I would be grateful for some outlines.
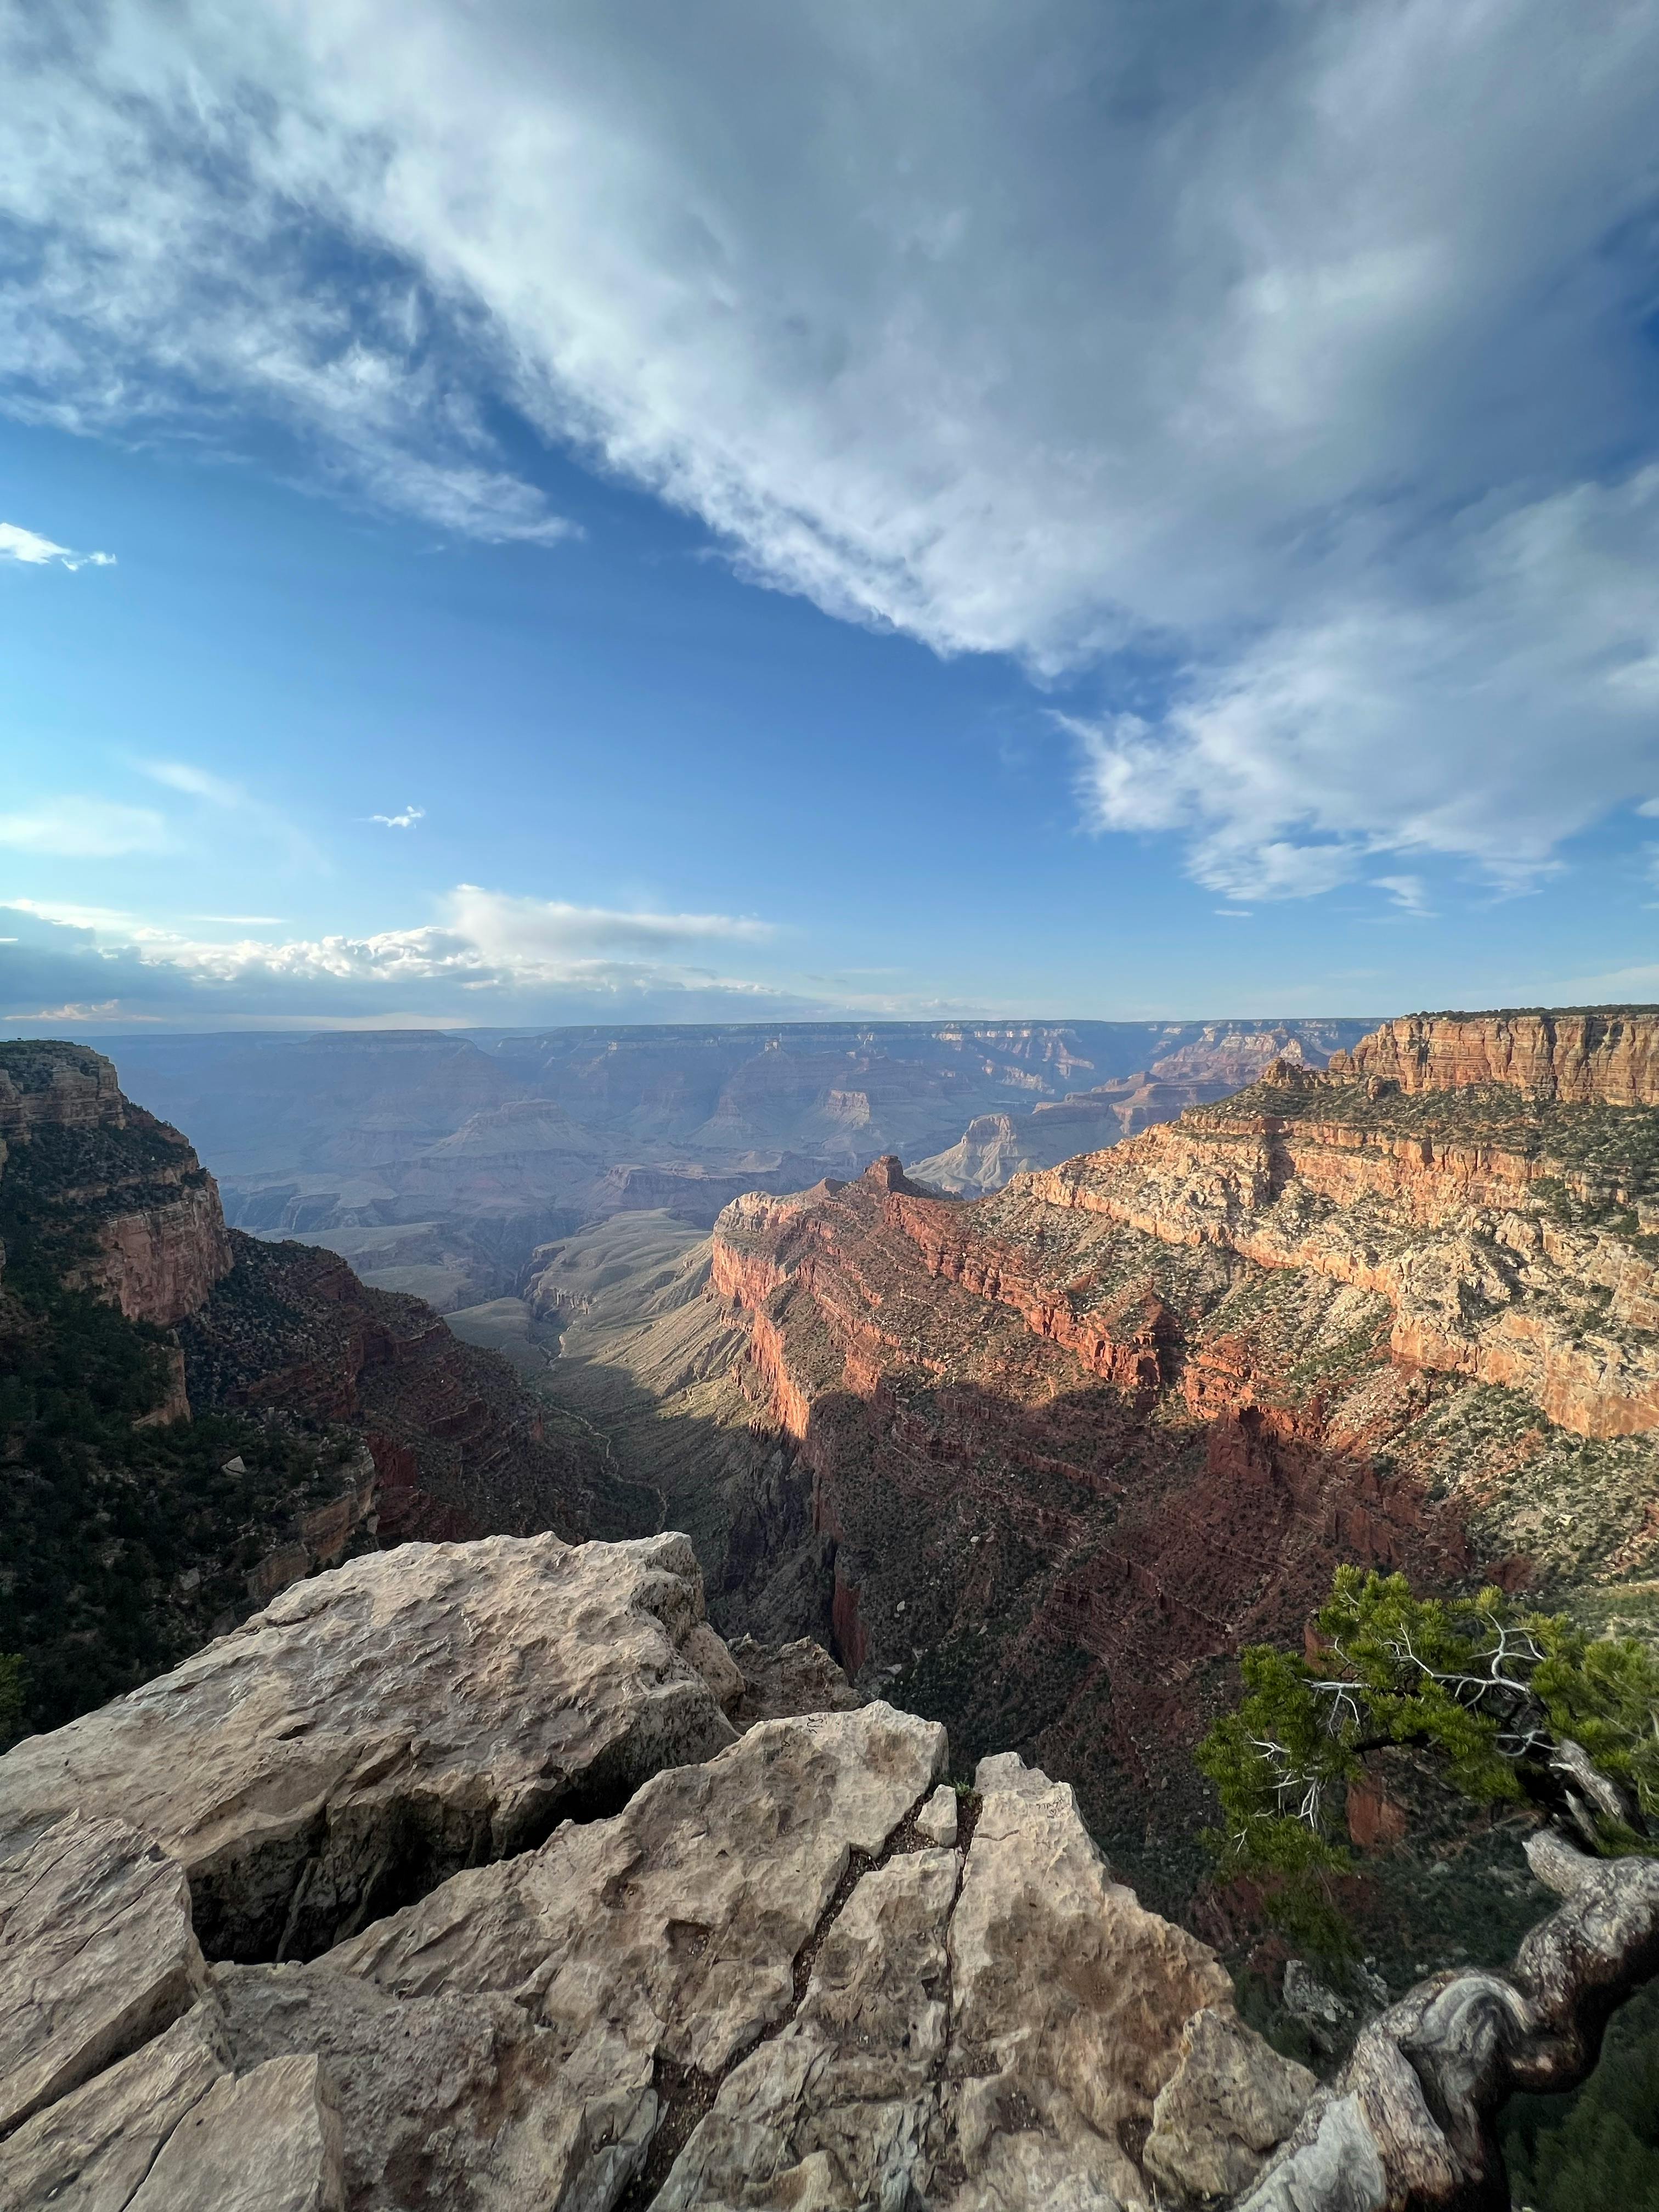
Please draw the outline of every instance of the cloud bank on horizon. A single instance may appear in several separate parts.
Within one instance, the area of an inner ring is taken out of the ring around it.
[[[21,420],[117,437],[229,436],[238,418],[282,434],[314,478],[473,538],[552,545],[573,534],[492,427],[512,417],[705,523],[744,575],[946,653],[1014,655],[1042,683],[1095,675],[1098,706],[1068,713],[1082,814],[1097,830],[1176,839],[1192,877],[1230,901],[1307,897],[1362,879],[1419,911],[1414,862],[1451,860],[1516,890],[1548,872],[1565,839],[1659,791],[1658,0],[1358,0],[1344,9],[1054,0],[669,3],[472,9],[456,0],[121,0],[42,27],[25,9],[0,24],[14,98],[0,117],[0,206],[22,272],[0,343],[0,404]]]
[[[122,1019],[169,1020],[183,1009],[216,1026],[315,1020],[319,1000],[337,1020],[460,1021],[487,1027],[498,1018],[593,1019],[601,1009],[612,1019],[764,1018],[799,1010],[787,995],[684,958],[693,948],[763,944],[775,931],[757,917],[605,910],[510,896],[463,884],[442,899],[439,921],[356,938],[193,939],[115,911],[27,901],[0,904],[0,990],[9,1012],[74,1025]]]

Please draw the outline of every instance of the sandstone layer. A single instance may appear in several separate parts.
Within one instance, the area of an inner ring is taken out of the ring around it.
[[[233,1262],[216,1185],[179,1133],[124,1098],[112,1062],[86,1048],[44,1042],[0,1045],[0,1176],[26,1184],[30,1226],[59,1254],[64,1284],[112,1299],[129,1319],[167,1327],[198,1308]]]
[[[1331,1073],[1390,1082],[1408,1094],[1494,1085],[1516,1089],[1533,1097],[1565,1103],[1659,1106],[1659,1011],[1638,1008],[1557,1012],[1537,1010],[1510,1013],[1417,1015],[1383,1024],[1352,1049],[1331,1055]]]

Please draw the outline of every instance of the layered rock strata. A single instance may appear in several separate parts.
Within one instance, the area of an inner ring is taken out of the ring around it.
[[[111,1299],[130,1320],[169,1326],[198,1308],[231,1267],[232,1256],[216,1186],[180,1133],[123,1098],[112,1063],[86,1048],[45,1042],[0,1045],[0,1174],[27,1187],[23,1202],[33,1232],[62,1253],[61,1277],[66,1285]]]
[[[632,1450],[655,1449],[671,1516],[693,1528],[722,1626],[775,1636],[784,1616],[828,1638],[860,1685],[941,1715],[974,1752],[1013,1739],[1079,1784],[1094,1819],[1153,1883],[1197,1879],[1200,1863],[1179,1833],[1200,1820],[1182,1759],[1243,1642],[1295,1636],[1340,1562],[1355,1559],[1442,1587],[1478,1572],[1604,1620],[1626,1591],[1639,1613],[1659,1565],[1659,1503],[1650,1443],[1659,1413],[1659,1305],[1647,1222],[1659,1219],[1659,1120],[1650,1109],[1545,1100],[1493,1084],[1406,1094],[1377,1078],[1285,1064],[1235,1097],[966,1205],[940,1199],[891,1162],[786,1199],[753,1193],[726,1211],[708,1249],[706,1292],[690,1249],[629,1325],[595,1304],[570,1324],[569,1389]]]
[[[1659,1428],[1659,1267],[1641,1240],[1640,1208],[1647,1204],[1644,1115],[1610,1128],[1581,1109],[1516,1115],[1438,1085],[1413,1108],[1365,1083],[1312,1076],[1282,1062],[1261,1085],[1123,1146],[1019,1182],[1011,1200],[1099,1213],[1169,1245],[1221,1247],[1261,1267],[1302,1270],[1382,1297],[1391,1309],[1389,1349],[1397,1364],[1457,1372],[1520,1390],[1554,1423],[1584,1437],[1613,1437]]]
[[[1383,1024],[1348,1051],[1331,1054],[1330,1073],[1392,1083],[1407,1095],[1492,1085],[1514,1088],[1532,1097],[1564,1103],[1659,1106],[1659,1010],[1638,1008],[1480,1014],[1416,1015]]]

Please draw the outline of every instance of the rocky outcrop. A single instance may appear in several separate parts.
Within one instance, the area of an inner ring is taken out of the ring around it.
[[[5,2133],[150,2039],[191,2005],[205,1984],[204,1960],[191,1929],[189,1891],[182,1869],[154,1842],[115,1816],[88,1816],[77,1806],[21,1851],[0,1851],[0,2134]]]
[[[659,1765],[707,1756],[734,1735],[722,1707],[738,1703],[744,1680],[704,1620],[701,1578],[684,1537],[572,1548],[546,1536],[459,1547],[409,1546],[292,1586],[260,1614],[166,1676],[60,1730],[28,1739],[0,1764],[0,1853],[12,1854],[70,1812],[136,1821],[187,1870],[198,1936],[212,1957],[306,1956],[454,1869],[526,1849],[562,1817],[617,1802]]]
[[[386,1576],[345,1569],[308,1624],[326,1650],[298,1697],[293,1592],[243,1636],[241,1693],[206,1708],[199,1664],[159,1685],[143,1729],[123,1701],[91,1759],[86,1726],[0,1760],[0,1803],[42,1832],[0,1859],[0,2050],[11,2060],[0,2141],[0,2203],[13,2212],[74,2202],[91,2212],[329,2208],[337,2212],[516,2212],[526,2203],[592,2207],[933,2203],[956,2212],[1024,2212],[1059,2202],[1141,2208],[1218,2170],[1247,2174],[1298,2118],[1312,2084],[1237,2021],[1227,1978],[1205,1945],[1142,1909],[1090,1843],[1070,1790],[1008,1757],[984,1762],[958,1820],[944,1729],[883,1704],[763,1721],[734,1740],[706,1676],[732,1694],[741,1678],[706,1626],[684,1538],[566,1553],[504,1540],[402,1562],[431,1589],[398,1611]],[[266,1913],[268,1857],[204,1849],[214,1820],[269,1841],[302,1803],[351,1814],[361,1844],[383,1856],[404,1848],[415,1767],[454,1820],[491,1797],[504,1814],[580,1747],[591,1771],[621,1729],[633,1738],[620,1807],[500,1837],[507,1855],[450,1876],[307,1963],[204,1965],[191,1923],[251,1927]],[[309,1735],[352,1735],[349,1772]],[[127,1819],[93,1809],[119,1788]]]
[[[88,1048],[57,1042],[15,1040],[0,1046],[0,1140],[26,1140],[36,1127],[83,1129],[124,1127],[125,1108],[113,1063]]]
[[[1018,1182],[1016,1192],[1042,1206],[1094,1211],[1167,1244],[1223,1246],[1260,1267],[1304,1270],[1382,1297],[1391,1310],[1390,1351],[1399,1362],[1458,1372],[1520,1390],[1559,1425],[1589,1437],[1630,1434],[1659,1428],[1659,1271],[1634,1234],[1645,1191],[1632,1170],[1578,1158],[1585,1135],[1566,1110],[1510,1121],[1468,1115],[1448,1097],[1435,1114],[1410,1113],[1365,1084],[1307,1075],[1283,1065],[1268,1082],[1125,1146]],[[1575,1223],[1553,1198],[1564,1187],[1588,1218]]]
[[[1407,1095],[1484,1085],[1510,1086],[1535,1098],[1565,1103],[1652,1107],[1659,1104],[1659,1008],[1626,1008],[1565,1012],[1534,1011],[1480,1014],[1414,1015],[1384,1024],[1347,1052],[1334,1053],[1329,1060],[1331,1073],[1393,1084]]]
[[[44,1238],[63,1256],[58,1273],[66,1285],[111,1299],[129,1319],[168,1327],[199,1307],[231,1266],[230,1248],[216,1185],[180,1133],[124,1099],[112,1063],[89,1048],[53,1042],[0,1045],[0,1174],[9,1184],[9,1206],[22,1207],[33,1236]]]

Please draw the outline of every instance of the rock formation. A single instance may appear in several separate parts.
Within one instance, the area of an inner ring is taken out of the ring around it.
[[[10,1855],[69,1812],[128,1818],[160,1842],[190,1875],[198,1934],[217,1957],[306,1957],[452,1869],[524,1849],[568,1814],[620,1801],[659,1766],[703,1757],[733,1738],[722,1706],[736,1706],[744,1680],[703,1620],[702,1581],[684,1537],[573,1549],[545,1536],[460,1547],[410,1545],[289,1588],[268,1609],[162,1678],[49,1735],[28,1738],[0,1765],[0,1855]]]
[[[1090,1843],[1070,1790],[1007,1756],[983,1762],[959,1823],[944,1729],[883,1704],[761,1721],[738,1738],[723,1715],[743,1679],[707,1626],[688,1545],[674,1535],[643,1546],[562,1547],[552,1539],[406,1549],[312,1582],[170,1678],[0,1760],[1,2203],[11,2212],[73,2203],[94,2212],[205,2208],[484,2208],[931,2203],[970,2212],[1066,2203],[1132,2207],[1249,2178],[1298,2121],[1315,2085],[1237,2021],[1227,1978],[1204,1944],[1142,1909]],[[379,1921],[361,1869],[399,1860],[414,1899]],[[359,1927],[302,1964],[274,1962],[310,1916],[310,1942]],[[578,1796],[602,1768],[617,1809]],[[410,1856],[411,1825],[446,1845]]]
[[[1584,1619],[1650,1620],[1659,1540],[1653,1449],[1659,1330],[1648,1229],[1659,1217],[1653,1109],[1534,1097],[1493,1084],[1407,1094],[1337,1060],[1331,1073],[1287,1060],[1241,1094],[967,1204],[939,1199],[892,1161],[788,1197],[756,1193],[728,1207],[708,1244],[635,1275],[591,1231],[580,1267],[549,1265],[549,1297],[569,1300],[554,1386],[607,1435],[629,1472],[646,1467],[699,1548],[719,1626],[774,1641],[805,1631],[828,1640],[863,1689],[939,1716],[970,1755],[1012,1741],[1078,1785],[1097,1830],[1158,1903],[1176,1909],[1204,1873],[1191,1837],[1204,1818],[1185,1760],[1243,1642],[1296,1637],[1340,1560],[1403,1569],[1429,1589],[1483,1573]]]
[[[1565,1103],[1659,1106],[1659,1013],[1650,1008],[1553,1012],[1540,1010],[1505,1013],[1417,1015],[1384,1024],[1347,1052],[1332,1054],[1331,1073],[1393,1083],[1408,1095],[1485,1085],[1512,1087],[1532,1097]]]
[[[112,1063],[88,1048],[44,1042],[0,1045],[0,1174],[27,1188],[31,1230],[61,1255],[58,1271],[64,1283],[111,1298],[131,1320],[169,1326],[199,1306],[233,1263],[215,1184],[180,1133],[124,1099]]]

